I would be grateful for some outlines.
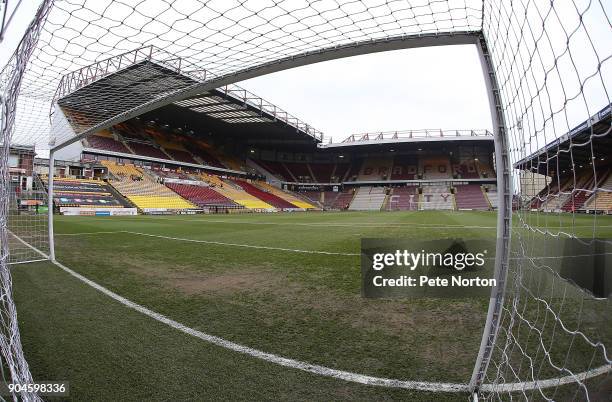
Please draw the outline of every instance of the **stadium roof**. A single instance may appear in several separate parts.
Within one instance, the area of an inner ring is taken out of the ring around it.
[[[574,164],[580,167],[586,166],[594,162],[598,164],[610,164],[612,156],[612,139],[611,118],[612,104],[607,106],[577,126],[569,132],[549,143],[536,152],[515,163],[515,169],[530,170],[545,175],[558,171],[571,170]]]
[[[130,110],[155,97],[161,96],[174,90],[191,86],[205,79],[209,74],[203,69],[190,66],[180,58],[156,48],[149,46],[106,59],[72,72],[62,77],[54,98],[68,119],[75,133],[80,133],[115,116],[126,114],[126,120],[135,116],[127,114]],[[248,132],[259,131],[263,126],[265,131],[276,125],[276,132],[283,131],[288,137],[297,132],[299,138],[307,137],[315,143],[323,141],[323,133],[275,105],[236,85],[228,85],[181,100],[163,108],[177,108],[194,113],[198,116],[234,126],[233,130],[239,129]]]
[[[320,144],[319,148],[343,148],[357,146],[390,144],[413,143],[468,141],[481,141],[490,142],[494,140],[492,133],[487,130],[452,130],[430,129],[419,129],[417,130],[409,130],[352,134],[342,141],[338,143]]]

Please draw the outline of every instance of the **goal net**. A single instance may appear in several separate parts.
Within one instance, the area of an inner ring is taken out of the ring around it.
[[[563,265],[584,255],[596,260],[591,266],[610,266],[609,230],[602,214],[610,212],[610,87],[612,79],[610,37],[611,5],[607,1],[387,0],[254,1],[250,0],[210,1],[43,0],[19,47],[1,72],[2,120],[0,167],[3,201],[0,210],[2,245],[2,316],[10,330],[1,340],[2,354],[14,379],[29,375],[20,348],[4,347],[5,341],[19,336],[10,291],[9,250],[7,240],[13,232],[45,249],[45,238],[35,234],[45,230],[38,213],[19,205],[9,174],[9,149],[16,144],[56,149],[75,143],[84,136],[170,103],[184,102],[214,88],[286,68],[359,54],[420,46],[471,44],[479,48],[494,122],[498,182],[489,205],[499,210],[497,277],[505,281],[505,291],[493,295],[481,350],[475,360],[474,377],[465,380],[482,398],[595,399],[604,391],[610,374],[610,303],[605,288],[592,283],[609,283],[609,269],[591,273],[591,287],[567,273]],[[44,204],[45,193],[40,186],[27,189]]]

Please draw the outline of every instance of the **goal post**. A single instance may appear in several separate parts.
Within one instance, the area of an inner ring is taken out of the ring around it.
[[[612,90],[612,53],[609,30],[611,7],[604,1],[510,2],[490,0],[357,2],[348,0],[325,0],[308,4],[264,7],[240,1],[217,8],[205,1],[158,0],[134,5],[132,12],[125,14],[120,1],[104,0],[94,3],[44,0],[15,53],[0,74],[1,95],[0,186],[3,196],[0,207],[1,265],[0,285],[7,304],[0,306],[5,339],[18,339],[15,308],[11,298],[9,220],[31,215],[9,216],[12,198],[17,201],[8,170],[10,145],[20,144],[49,146],[48,212],[44,228],[49,259],[55,260],[53,233],[53,175],[56,152],[96,132],[139,115],[225,85],[287,69],[356,55],[431,46],[474,45],[478,51],[492,121],[497,179],[497,234],[495,275],[501,285],[494,289],[472,375],[466,380],[475,397],[492,400],[519,397],[552,400],[561,395],[587,400],[597,395],[611,369],[610,334],[604,321],[596,321],[610,313],[610,299],[576,280],[566,266],[572,259],[586,254],[593,267],[605,256],[612,241],[601,222],[612,207],[612,165],[610,161],[610,94]],[[0,351],[13,379],[30,379],[19,341]],[[108,80],[112,73],[129,69],[129,84]],[[18,226],[39,232],[43,225],[23,222]],[[436,205],[419,203],[415,209],[435,209]],[[185,35],[178,26],[189,26],[190,35]]]

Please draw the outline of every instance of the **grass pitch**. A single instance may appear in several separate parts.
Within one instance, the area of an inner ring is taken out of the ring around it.
[[[370,300],[360,297],[359,245],[362,237],[433,239],[448,237],[478,238],[495,236],[496,214],[483,212],[403,212],[395,213],[321,213],[188,216],[90,217],[56,217],[56,250],[58,261],[120,295],[195,329],[263,351],[298,360],[367,375],[405,380],[468,383],[481,338],[488,300]],[[465,400],[464,394],[436,394],[360,385],[289,369],[221,348],[181,333],[119,304],[46,262],[16,266],[13,270],[16,297],[24,347],[35,378],[49,380],[69,380],[73,400],[212,399],[239,400],[371,400],[376,399]],[[321,251],[338,254],[316,254],[308,251]]]

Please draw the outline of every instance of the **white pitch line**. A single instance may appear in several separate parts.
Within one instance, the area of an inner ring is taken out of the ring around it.
[[[70,233],[54,233],[56,237],[57,236],[72,236],[85,235],[106,234],[110,234],[125,233],[125,231],[100,231],[96,232],[90,232]]]
[[[300,361],[265,352],[229,341],[222,338],[193,329],[119,295],[74,271],[55,260],[50,262],[84,283],[126,306],[184,333],[221,347],[279,365],[319,375],[367,385],[435,392],[469,392],[469,384],[414,381],[383,378],[371,376],[335,369]],[[484,384],[481,389],[486,390],[499,389],[499,387],[506,387],[510,390],[522,390],[533,389],[537,387],[544,388],[557,386],[562,381],[567,381],[565,377],[550,379],[534,382],[499,384]],[[589,371],[577,374],[576,377],[582,379],[592,378],[610,371],[610,366],[603,366]],[[9,232],[20,241],[44,257],[49,258],[46,254],[30,245],[14,234]]]
[[[351,256],[360,256],[360,253],[349,253],[333,252],[312,250],[294,249],[277,247],[253,245],[237,243],[231,243],[215,241],[191,239],[151,234],[129,231],[122,232],[136,235],[180,241],[209,244],[247,248],[271,250],[291,252],[299,253],[312,254],[334,255]]]
[[[74,236],[85,235],[108,234],[115,234],[122,233],[142,236],[166,239],[169,240],[218,245],[225,246],[272,250],[298,253],[311,254],[333,255],[350,256],[360,256],[360,253],[348,253],[324,251],[314,250],[294,249],[268,246],[254,245],[238,243],[230,243],[217,241],[193,239],[167,236],[130,231],[103,231],[99,232],[91,232],[73,233],[55,234],[61,236]]]
[[[478,226],[456,225],[431,224],[421,223],[407,223],[403,224],[393,223],[386,224],[374,223],[309,223],[273,222],[256,222],[212,219],[190,219],[168,218],[156,216],[154,217],[147,217],[147,219],[152,220],[177,221],[196,223],[221,223],[247,225],[292,226],[325,227],[349,227],[372,228],[383,228],[394,227],[401,228],[410,226],[413,227],[429,227],[437,229],[496,229],[496,226]],[[98,217],[98,219],[107,219],[109,218]],[[140,219],[138,218],[127,218],[130,219]]]
[[[48,261],[48,258],[43,258],[39,259],[36,259],[24,261],[20,261],[12,262],[7,263],[7,265],[17,265],[33,263],[37,262]]]

